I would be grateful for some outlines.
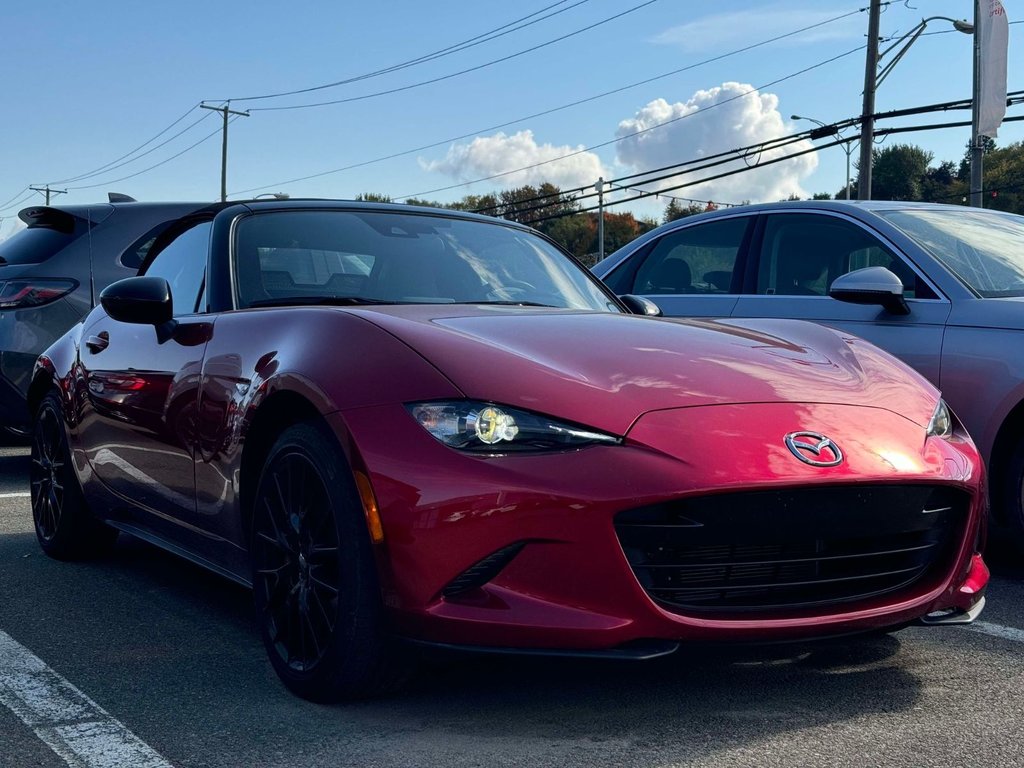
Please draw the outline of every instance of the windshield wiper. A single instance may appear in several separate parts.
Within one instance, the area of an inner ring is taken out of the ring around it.
[[[387,304],[398,304],[404,302],[357,296],[299,296],[297,297],[281,297],[255,300],[248,303],[248,307],[301,306],[329,305],[334,306],[380,305]]]
[[[534,307],[555,308],[566,308],[544,303],[530,301],[516,300],[488,300],[486,301],[475,301],[459,302],[461,303],[483,305],[514,306]]]

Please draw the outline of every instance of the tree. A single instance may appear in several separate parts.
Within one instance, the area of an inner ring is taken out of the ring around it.
[[[596,250],[597,221],[595,217],[588,215],[578,214],[558,218],[541,224],[537,227],[588,266],[592,266],[592,262],[587,264],[586,256]]]
[[[832,195],[826,192],[817,192],[812,195],[811,200],[829,200],[834,199]]]
[[[969,140],[965,146],[965,151],[958,168],[958,176],[961,181],[969,182],[970,178],[971,152],[971,143]],[[990,137],[984,136],[980,136],[980,140],[982,147],[983,158],[996,149],[996,145],[995,140]]]
[[[376,202],[383,203],[389,203],[393,202],[392,198],[385,194],[370,192],[362,193],[356,196],[355,200],[358,201]]]
[[[921,200],[927,202],[951,203],[959,202],[962,193],[966,191],[966,185],[958,179],[957,165],[951,161],[944,161],[937,166],[928,168],[921,181]]]
[[[922,195],[922,183],[933,157],[932,153],[914,145],[904,144],[895,145],[872,151],[872,198],[882,200],[920,200]]]
[[[684,206],[679,200],[672,198],[666,207],[663,216],[663,222],[666,223],[681,218],[703,212],[704,210],[700,205],[691,202]]]
[[[1011,212],[1020,213],[1024,212],[1024,143],[1017,142],[1002,148],[994,149],[985,157],[984,168],[984,207]]]

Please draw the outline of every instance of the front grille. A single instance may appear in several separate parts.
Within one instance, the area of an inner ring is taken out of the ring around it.
[[[922,485],[821,486],[817,487],[701,496],[625,511],[615,516],[615,528],[627,558],[641,585],[658,604],[676,612],[745,612],[761,610],[794,610],[831,604],[851,603],[902,590],[948,567],[967,516],[970,496],[950,487]]]

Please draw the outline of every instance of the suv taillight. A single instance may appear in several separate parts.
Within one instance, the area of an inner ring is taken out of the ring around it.
[[[61,298],[76,288],[78,284],[75,280],[18,279],[0,283],[0,310],[11,309],[21,309],[41,306]]]

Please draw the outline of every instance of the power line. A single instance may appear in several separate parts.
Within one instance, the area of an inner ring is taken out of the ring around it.
[[[359,168],[435,148],[482,134],[510,127],[517,124],[543,117],[648,84],[785,39],[863,12],[858,9],[752,44],[721,54],[651,77],[591,96],[498,124],[475,130],[428,144],[348,165],[295,178],[232,192],[231,196],[244,194],[270,188],[276,188]]]
[[[67,190],[51,189],[50,185],[48,184],[43,187],[32,186],[29,188],[33,191],[44,195],[45,201],[45,205],[49,206],[51,195],[67,194]]]
[[[515,53],[449,74],[421,81],[416,83],[363,95],[322,102],[272,107],[257,107],[249,111],[279,111],[309,108],[360,101],[406,91],[450,79],[520,57],[586,32],[615,20],[653,4],[659,0],[647,0],[626,10],[574,31]]]
[[[864,44],[795,72],[710,105],[645,128],[608,141],[596,144],[553,158],[488,176],[460,183],[406,195],[399,196],[393,199],[399,200],[451,190],[533,169],[614,144],[706,112],[737,100],[751,94],[801,75],[863,50]]]
[[[70,183],[86,179],[120,167],[147,155],[160,148],[187,131],[209,116],[205,113],[202,118],[189,126],[169,139],[146,152],[131,160],[125,160],[158,139],[181,122],[199,107],[194,105],[190,109],[153,137],[129,152],[95,169],[76,176],[49,182],[51,184],[59,184]]]
[[[702,170],[738,160],[746,161],[748,156],[778,149],[805,139],[816,139],[833,135],[844,128],[857,125],[861,118],[855,117],[781,137],[766,140],[756,144],[684,161],[619,177],[605,182],[609,184],[620,184],[627,181],[633,181],[637,184],[648,184],[679,176],[678,172],[650,178],[654,174],[662,173],[700,164],[695,170]],[[891,119],[953,109],[970,109],[970,100],[967,99],[888,111],[874,114],[876,120]],[[517,209],[520,213],[547,208],[557,202],[559,198],[590,189],[590,184],[583,186],[515,201],[517,205],[551,199],[555,201],[526,209]],[[1007,105],[1011,106],[1024,103],[1024,90],[1008,92]],[[486,213],[500,208],[501,204],[473,210],[478,213]],[[596,191],[574,198],[577,202],[598,196]],[[844,144],[846,140],[840,139],[826,146],[830,147]],[[896,128],[887,130],[883,134],[905,132]],[[946,125],[950,127],[960,124],[951,123]]]
[[[664,195],[669,192],[746,172],[815,152],[821,151],[844,143],[841,139],[829,143],[815,146],[777,158],[765,161],[753,166],[746,166],[717,174],[716,175],[688,181],[658,191],[644,191],[632,197],[604,203],[605,208],[639,200],[647,197]],[[876,131],[876,135],[885,135],[943,129],[954,127],[964,127],[970,125],[969,121],[894,127]],[[571,212],[554,214],[549,216],[535,218],[522,222],[530,225],[535,225],[542,222],[580,213],[586,213],[598,210],[600,206],[592,206]],[[1024,115],[1006,118],[1002,122],[1013,122],[1024,121]]]
[[[330,83],[306,88],[263,95],[237,98],[221,101],[254,101],[301,94],[340,86],[368,79],[438,59],[502,37],[558,15],[591,0],[580,0],[567,7],[532,21],[528,20],[560,5],[563,5],[570,0],[561,0],[539,10],[489,31],[422,56],[384,68]]]
[[[75,187],[68,187],[70,191],[86,190],[118,183],[141,175],[164,165],[174,160],[199,146],[220,133],[222,128],[218,128],[201,139],[177,153],[149,167],[136,172],[127,176],[94,184]],[[228,122],[232,122],[238,118],[233,118]]]
[[[5,211],[11,206],[12,202],[21,196],[31,188],[27,186],[20,191],[9,199],[0,204],[0,211]]]

